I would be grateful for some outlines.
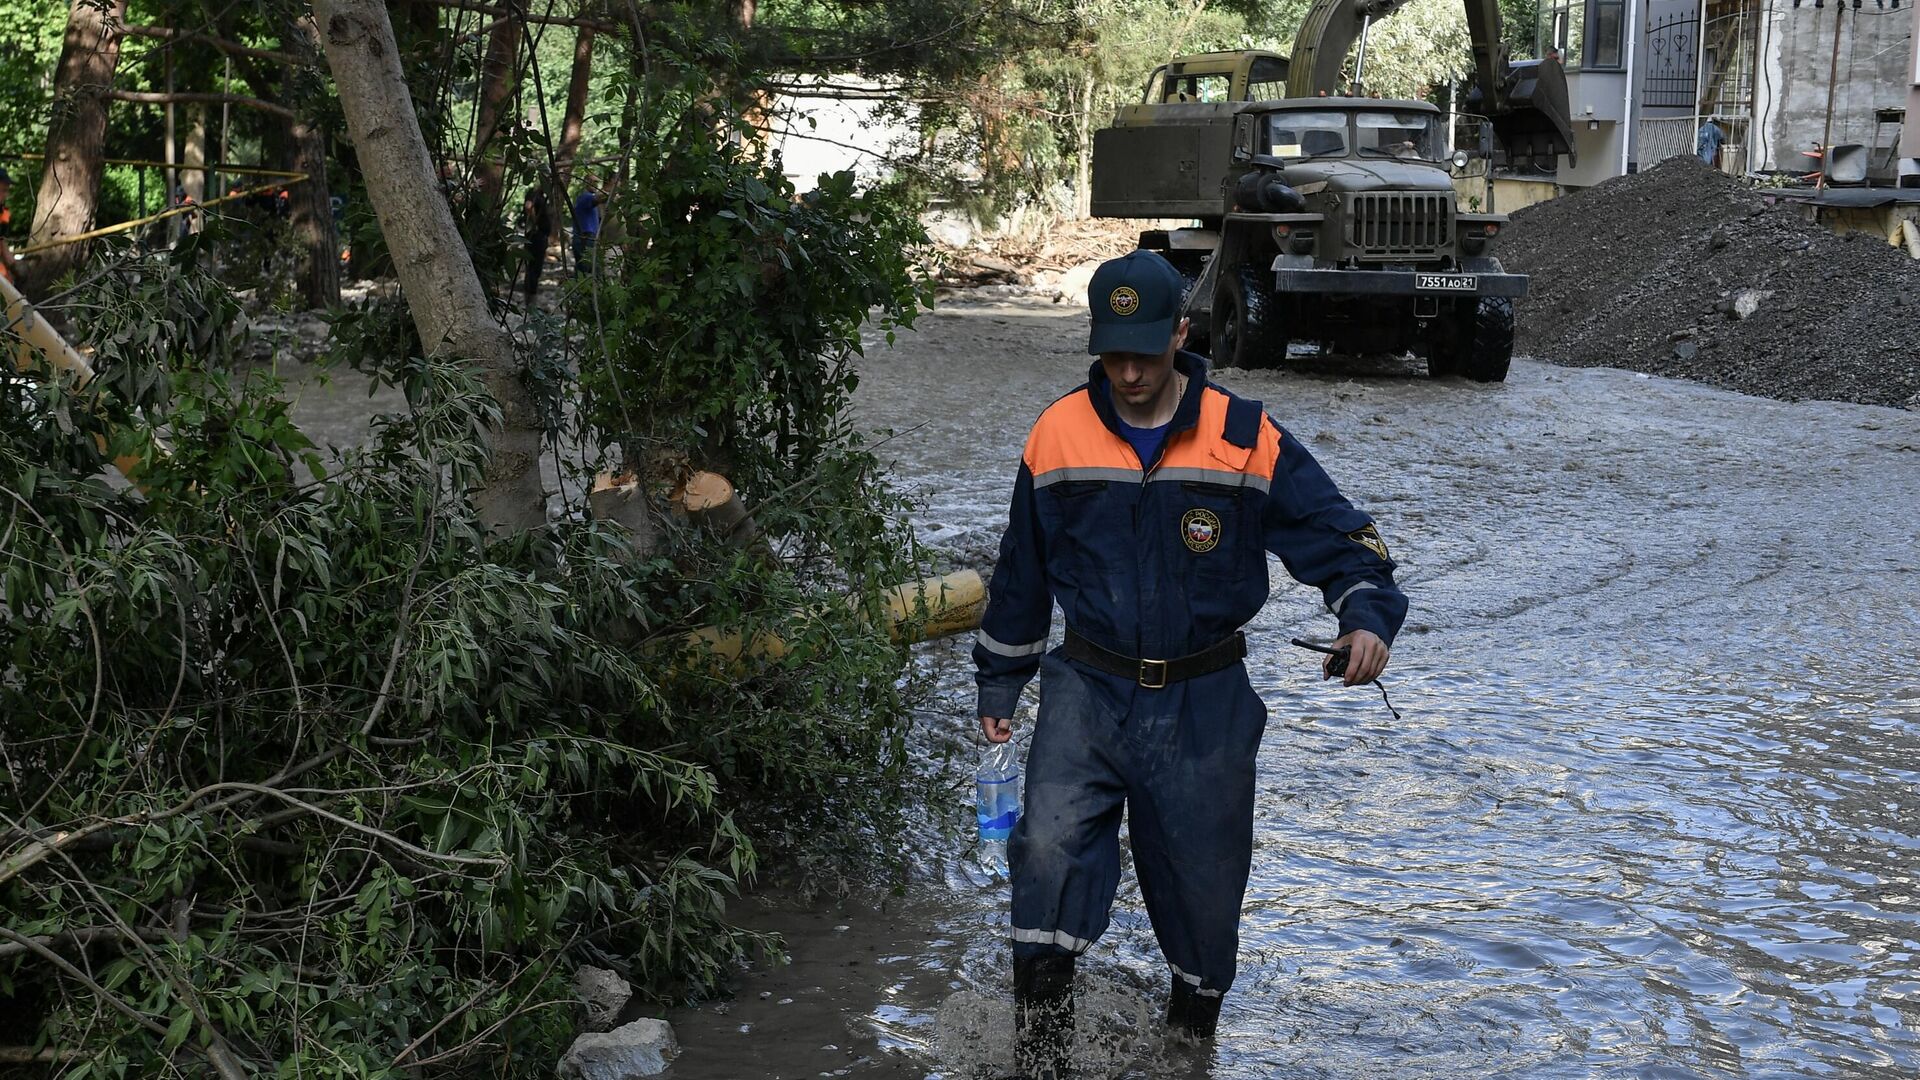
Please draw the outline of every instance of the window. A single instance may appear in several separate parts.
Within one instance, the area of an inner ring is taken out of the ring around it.
[[[1585,66],[1591,69],[1618,70],[1622,68],[1623,33],[1624,25],[1623,0],[1591,0],[1590,32]]]
[[[1355,114],[1356,152],[1364,154],[1377,150],[1398,157],[1438,161],[1442,155],[1442,141],[1439,131],[1439,116],[1421,111],[1396,111],[1368,111]]]
[[[1541,26],[1544,32],[1539,51],[1542,58],[1557,54],[1560,64],[1569,72],[1577,71],[1581,65],[1586,15],[1586,0],[1544,0],[1541,10]]]
[[[1287,62],[1283,60],[1270,57],[1261,57],[1254,60],[1249,70],[1246,100],[1259,101],[1278,100],[1286,97]]]
[[[1175,71],[1170,73],[1165,80],[1160,100],[1166,102],[1206,103],[1223,102],[1229,99],[1231,88],[1231,77],[1229,73],[1206,74],[1186,74]]]
[[[1255,149],[1276,157],[1291,158],[1344,155],[1346,150],[1347,114],[1335,111],[1315,112],[1283,112],[1270,115],[1267,120],[1265,145]]]

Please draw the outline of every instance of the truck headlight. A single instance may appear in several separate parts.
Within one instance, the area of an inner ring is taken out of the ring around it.
[[[1282,223],[1272,226],[1272,235],[1276,245],[1282,252],[1294,254],[1311,254],[1314,248],[1314,231],[1310,228],[1303,228],[1290,223]]]

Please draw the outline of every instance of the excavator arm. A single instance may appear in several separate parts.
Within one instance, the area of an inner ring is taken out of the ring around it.
[[[1508,58],[1497,0],[1464,0],[1474,59],[1475,82],[1464,103],[1467,109],[1487,116],[1508,159],[1553,159],[1562,153],[1574,160],[1568,90],[1563,69],[1553,60],[1513,62]],[[1287,97],[1341,96],[1347,93],[1346,61],[1349,50],[1363,38],[1367,25],[1390,15],[1401,6],[1402,0],[1314,0],[1294,40],[1287,86]]]

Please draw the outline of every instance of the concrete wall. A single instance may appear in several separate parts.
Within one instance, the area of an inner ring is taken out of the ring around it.
[[[812,188],[818,175],[850,169],[865,179],[886,174],[891,167],[885,155],[898,149],[912,134],[911,127],[881,116],[881,102],[807,95],[803,92],[777,96],[773,117],[772,143],[782,156],[782,172],[803,192]],[[844,76],[838,83],[878,93],[883,88]]]
[[[1551,180],[1520,179],[1495,175],[1492,179],[1485,176],[1455,176],[1452,182],[1458,198],[1458,208],[1463,212],[1511,214],[1532,205],[1550,200],[1561,193],[1559,186]]]
[[[1920,3],[1909,4],[1913,12],[1913,24],[1912,28],[1913,44],[1911,61],[1907,76],[1910,84],[1907,96],[1906,113],[1908,120],[1903,127],[1900,148],[1901,157],[1920,158]]]
[[[1570,166],[1563,162],[1557,173],[1558,182],[1565,187],[1588,187],[1623,173],[1623,158],[1627,128],[1625,124],[1611,121],[1599,121],[1591,128],[1580,112],[1576,111],[1573,124],[1574,144],[1578,159],[1577,165]]]
[[[1833,89],[1832,143],[1875,143],[1874,109],[1905,106],[1913,82],[1911,37],[1915,31],[1914,4],[1882,9],[1870,4],[1858,10],[1838,0],[1832,0],[1824,8],[1792,7],[1789,0],[1770,0],[1763,30],[1760,84],[1756,91],[1755,119],[1760,131],[1752,168],[1805,171],[1818,167],[1813,159],[1800,156],[1823,139],[1830,84]],[[1837,79],[1829,79],[1838,22],[1839,52]],[[1895,131],[1889,126],[1879,140],[1885,148]]]

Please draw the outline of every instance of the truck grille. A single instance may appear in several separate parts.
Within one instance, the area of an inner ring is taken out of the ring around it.
[[[1449,192],[1376,192],[1351,194],[1350,241],[1360,258],[1375,259],[1436,257],[1451,250],[1454,196]]]

